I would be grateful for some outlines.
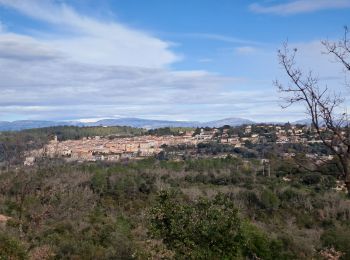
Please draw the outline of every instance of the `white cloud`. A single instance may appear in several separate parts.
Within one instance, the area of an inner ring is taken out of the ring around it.
[[[93,64],[150,67],[157,68],[166,66],[180,59],[181,58],[170,50],[171,44],[150,35],[144,32],[129,28],[126,26],[117,22],[102,22],[92,18],[80,15],[70,7],[64,4],[58,4],[53,1],[47,0],[0,0],[0,4],[18,11],[26,15],[51,25],[56,33],[46,32],[36,36],[31,37],[54,51],[60,51],[74,61]]]
[[[5,58],[7,57],[12,59],[25,60],[31,61],[31,60],[59,58],[61,56],[63,57],[65,54],[54,48],[46,43],[34,39],[34,38],[22,35],[15,34],[11,33],[7,33],[3,32],[5,33],[0,34],[0,57]]]
[[[243,55],[251,54],[255,53],[257,50],[256,48],[249,46],[243,46],[235,48],[235,52],[239,54],[245,54]]]
[[[325,54],[326,49],[325,48],[320,41],[313,41],[309,42],[302,42],[290,43],[288,47],[297,49],[297,54],[296,58],[297,64],[303,71],[311,71],[322,80],[324,84],[328,82],[332,85],[339,89],[342,85],[344,79],[344,75],[343,66],[335,60],[334,56]]]
[[[45,28],[49,25],[51,30],[33,33],[35,28],[28,28],[28,34],[17,34],[8,30],[0,32],[0,69],[1,73],[0,90],[0,120],[19,119],[46,119],[59,120],[85,118],[105,118],[119,116],[166,119],[209,120],[233,116],[237,117],[262,118],[268,112],[276,117],[280,116],[277,93],[272,89],[270,80],[260,84],[261,91],[252,91],[244,88],[251,83],[243,79],[222,76],[202,71],[174,71],[167,67],[180,57],[171,51],[170,44],[147,33],[127,27],[117,22],[104,22],[79,14],[67,5],[47,0],[0,0],[0,4],[12,8],[45,24]],[[252,52],[254,44],[243,40],[218,35],[204,34],[191,36],[234,43],[239,43],[244,46],[237,50],[244,53]],[[259,59],[260,66],[249,65],[249,70],[263,70],[268,67],[266,61],[270,62],[276,54],[263,55],[260,51],[253,55],[247,55],[247,59]],[[276,111],[270,108],[276,106]]]
[[[290,1],[286,3],[280,4],[270,5],[268,6],[257,3],[252,4],[249,6],[250,10],[257,13],[261,13],[281,15],[289,15],[293,14],[313,12],[322,10],[333,9],[350,8],[350,0],[293,0],[295,1]]]
[[[0,69],[2,76],[0,83],[0,120],[5,120],[10,118],[43,119],[61,120],[83,118],[103,118],[119,116],[126,117],[132,116],[145,118],[202,120],[222,118],[232,116],[247,117],[251,119],[263,119],[271,121],[280,117],[299,119],[303,109],[289,110],[282,113],[278,106],[279,100],[275,89],[271,88],[273,78],[278,67],[276,63],[266,64],[266,61],[276,61],[276,51],[265,53],[261,50],[255,54],[246,56],[249,62],[248,70],[253,74],[255,70],[272,73],[266,82],[253,83],[246,80],[212,74],[205,71],[177,71],[161,68],[147,68],[124,66],[92,64],[73,61],[66,54],[46,43],[28,36],[17,35],[12,33],[2,33],[0,37]],[[317,68],[317,73],[325,77],[331,77],[342,71],[329,62],[329,57],[321,54],[322,47],[318,42],[290,44],[291,47],[298,47],[300,54],[300,65],[304,68]],[[247,87],[254,84],[255,91]],[[256,90],[256,85],[260,86],[261,91]]]
[[[179,36],[183,37],[196,38],[210,40],[215,41],[219,41],[228,43],[241,44],[257,44],[255,45],[261,44],[261,43],[253,41],[235,37],[230,36],[226,35],[217,34],[207,33],[184,33],[180,34],[171,34],[174,36],[178,35]]]
[[[27,118],[38,119],[63,119],[101,117],[112,117],[116,115],[153,117],[153,115],[162,115],[166,118],[176,119],[179,115],[183,118],[203,115],[203,111],[197,108],[203,106],[208,110],[218,103],[228,103],[235,99],[232,95],[225,95],[225,87],[231,87],[238,83],[237,79],[213,74],[203,71],[176,71],[160,68],[147,68],[124,66],[112,66],[77,62],[73,61],[60,52],[51,49],[32,38],[13,34],[1,34],[0,39],[0,70],[2,74],[0,85],[0,118],[17,117],[27,114]],[[194,107],[198,110],[197,115],[192,111]]]

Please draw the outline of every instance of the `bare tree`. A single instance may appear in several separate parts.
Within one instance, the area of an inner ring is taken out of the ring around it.
[[[344,104],[346,100],[341,96],[341,93],[334,93],[326,86],[321,88],[318,77],[310,71],[306,72],[297,67],[295,60],[297,49],[290,49],[286,42],[282,49],[278,51],[279,62],[287,74],[290,82],[286,85],[276,81],[274,83],[283,95],[285,103],[284,108],[286,108],[297,103],[305,105],[307,112],[311,119],[312,124],[318,136],[325,146],[329,148],[337,160],[337,166],[346,185],[348,191],[350,194],[350,139],[347,113],[339,113],[340,106]],[[344,67],[345,72],[350,72],[350,42],[348,36],[348,28],[345,27],[344,37],[336,43],[328,40],[321,42],[325,49],[325,53],[334,56],[337,61],[341,63]]]

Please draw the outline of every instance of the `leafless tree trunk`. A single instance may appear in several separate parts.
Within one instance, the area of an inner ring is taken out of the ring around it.
[[[344,104],[345,99],[340,96],[342,94],[332,94],[327,87],[320,87],[319,81],[317,77],[313,75],[312,70],[306,73],[297,67],[295,60],[297,49],[290,49],[286,42],[282,49],[278,51],[278,57],[280,63],[290,79],[290,83],[286,85],[276,81],[274,83],[283,95],[285,103],[284,109],[296,103],[300,103],[306,105],[307,113],[311,118],[312,125],[315,129],[318,136],[325,146],[327,146],[337,159],[337,166],[347,187],[348,192],[350,193],[350,139],[347,113],[340,114],[338,109],[341,104]],[[350,42],[348,38],[348,28],[345,26],[345,33],[343,38],[337,42],[332,42],[327,40],[322,42],[327,54],[334,56],[344,67],[345,72],[350,72]]]

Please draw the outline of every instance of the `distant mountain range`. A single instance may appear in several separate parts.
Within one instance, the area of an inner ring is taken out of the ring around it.
[[[28,120],[15,121],[11,122],[4,121],[0,121],[0,131],[17,131],[27,129],[39,128],[55,126],[65,126],[63,125],[72,126],[128,126],[133,127],[150,129],[154,128],[171,127],[219,127],[224,125],[228,125],[235,126],[246,124],[253,124],[254,122],[246,119],[238,118],[230,118],[214,121],[207,122],[185,121],[177,121],[157,120],[134,118],[120,118],[118,119],[105,119],[94,122],[66,121],[50,121]]]
[[[189,121],[174,121],[158,120],[154,120],[134,118],[123,118],[119,119],[106,119],[91,123],[85,124],[91,126],[127,126],[143,128],[150,129],[154,128],[169,127],[219,127],[224,125],[228,125],[235,126],[246,124],[253,124],[254,122],[246,119],[238,118],[228,118],[220,120],[214,121],[205,122]]]
[[[133,127],[150,129],[166,127],[220,127],[224,125],[237,126],[248,124],[253,124],[257,123],[247,119],[240,118],[236,118],[232,117],[219,120],[206,122],[186,121],[178,121],[156,120],[133,118],[105,119],[94,122],[66,121],[50,121],[28,120],[15,121],[11,122],[4,121],[0,121],[0,131],[17,131],[27,129],[39,128],[57,126],[81,126],[79,127],[88,126],[128,126]]]
[[[16,121],[10,122],[4,121],[0,121],[0,131],[16,131],[25,129],[40,128],[54,126],[65,125],[68,123],[64,122],[45,121],[27,120],[22,120],[20,121]]]

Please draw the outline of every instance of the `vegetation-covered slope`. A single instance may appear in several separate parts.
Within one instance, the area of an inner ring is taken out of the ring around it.
[[[229,158],[225,159],[203,159],[178,162],[151,159],[113,164],[67,164],[57,161],[46,162],[32,169],[0,173],[0,213],[12,218],[0,227],[0,251],[4,258],[23,259],[30,257],[37,259],[100,259],[163,258],[230,259],[234,258],[289,259],[302,259],[319,258],[331,247],[344,254],[342,259],[349,259],[350,215],[350,202],[343,193],[339,193],[331,189],[336,179],[331,175],[316,177],[282,161],[274,162],[270,177],[265,176],[257,169],[258,161]],[[290,181],[282,180],[287,175]]]

